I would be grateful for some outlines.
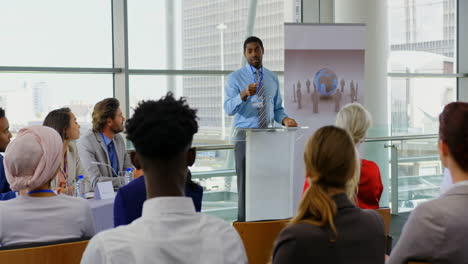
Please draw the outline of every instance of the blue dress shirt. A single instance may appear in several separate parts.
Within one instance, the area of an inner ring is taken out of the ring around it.
[[[7,200],[11,199],[16,198],[16,193],[11,190],[8,182],[7,181],[6,176],[4,170],[3,157],[4,156],[0,155],[0,200]]]
[[[259,127],[258,109],[254,107],[253,103],[258,100],[258,96],[249,96],[245,102],[241,98],[240,93],[247,88],[249,84],[257,82],[257,73],[252,71],[252,69],[257,70],[248,64],[246,66],[234,72],[229,75],[226,83],[225,90],[226,98],[224,102],[224,111],[230,116],[235,115],[234,122],[236,128],[255,128]],[[287,116],[282,105],[282,100],[280,92],[278,77],[271,71],[263,67],[263,74],[264,94],[268,101],[266,102],[267,112],[267,123],[273,119],[278,123],[282,125],[282,120]]]
[[[147,200],[144,177],[143,175],[128,184],[118,189],[114,204],[114,226],[125,225],[129,224],[142,215],[143,203]],[[200,213],[203,193],[203,189],[200,185],[195,191],[190,186],[186,185],[185,190],[185,195],[192,198],[196,211]]]

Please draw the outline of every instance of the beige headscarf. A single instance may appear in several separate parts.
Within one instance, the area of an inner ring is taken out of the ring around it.
[[[41,126],[31,126],[26,128],[21,129],[14,140],[7,146],[5,153],[4,164],[6,177],[12,190],[17,191],[27,189],[34,189],[46,183],[53,178],[60,164],[60,157],[62,152],[63,144],[62,140],[57,131],[49,127]]]

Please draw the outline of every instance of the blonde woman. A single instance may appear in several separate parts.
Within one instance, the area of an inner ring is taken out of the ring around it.
[[[359,182],[357,190],[352,190],[353,192],[357,191],[356,201],[358,206],[365,209],[375,209],[379,208],[379,203],[383,190],[383,186],[379,168],[376,163],[361,158],[360,163],[360,168],[356,171],[357,177],[354,179]],[[372,122],[370,113],[359,103],[346,104],[338,113],[336,120],[336,126],[343,128],[350,134],[356,147],[363,141]],[[306,180],[304,187],[304,192],[308,187],[308,183]]]
[[[373,210],[366,210],[356,207],[346,193],[351,189],[356,188],[352,184],[356,168],[356,153],[353,141],[347,132],[339,127],[327,126],[319,129],[306,144],[304,155],[304,160],[306,171],[306,177],[310,185],[304,194],[297,213],[288,226],[280,234],[275,244],[272,261],[273,264],[292,263],[348,263],[373,264],[384,263],[386,237],[382,220],[378,213]]]

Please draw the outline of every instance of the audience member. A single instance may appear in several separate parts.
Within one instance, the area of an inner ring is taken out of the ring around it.
[[[450,172],[448,168],[444,168],[443,173],[443,178],[440,187],[440,193],[442,194],[446,191],[451,188],[453,184],[452,179]]]
[[[273,255],[273,264],[290,263],[364,263],[384,263],[386,237],[383,222],[379,214],[373,210],[368,210],[357,208],[348,197],[347,190],[356,188],[349,182],[357,182],[352,180],[355,176],[355,170],[358,165],[356,151],[352,139],[346,131],[340,128],[332,126],[327,126],[319,129],[306,144],[304,155],[306,177],[310,184],[301,201],[297,214],[280,234],[275,244]]]
[[[403,229],[397,244],[386,263],[393,264],[399,264],[406,263],[410,260],[423,260],[434,264],[441,263],[466,263],[468,259],[468,239],[468,212],[466,208],[468,201],[468,103],[460,102],[447,104],[439,117],[439,142],[438,146],[440,158],[443,165],[449,169],[453,185],[438,198],[421,204],[412,212]]]
[[[69,195],[74,195],[74,185],[79,175],[84,175],[88,183],[89,181],[87,175],[81,163],[78,153],[76,145],[73,141],[79,139],[80,135],[80,126],[77,122],[76,118],[69,108],[61,108],[52,111],[47,115],[42,125],[55,129],[61,137],[63,141],[63,152],[59,169],[57,176],[51,183],[51,187],[58,193],[61,193]]]
[[[379,203],[383,190],[383,186],[379,168],[376,163],[361,158],[360,168],[358,177],[359,181],[358,187],[357,200],[358,206],[365,209],[375,209],[379,208]],[[371,125],[372,119],[370,114],[360,103],[351,103],[342,108],[337,115],[336,122],[336,126],[343,128],[350,134],[356,147],[357,148],[361,142],[363,142],[368,130]]]
[[[27,194],[21,195],[17,198],[0,203],[0,244],[4,246],[8,245],[51,241],[89,237],[94,234],[94,227],[88,202],[84,199],[61,195],[56,195],[50,188],[50,183],[55,177],[59,169],[63,146],[62,140],[57,132],[51,128],[42,126],[33,126],[20,130],[15,140],[7,147],[4,161],[6,176],[12,190],[27,190]]]
[[[126,225],[129,224],[142,215],[143,205],[147,197],[145,187],[144,174],[128,184],[118,189],[114,204],[114,226]],[[188,169],[187,175],[187,179],[185,187],[185,197],[192,197],[196,212],[201,212],[201,207],[203,192],[203,188],[191,180],[191,173]],[[137,170],[141,169],[139,161],[135,152],[131,152],[130,155],[132,163]]]
[[[0,152],[5,152],[7,146],[10,142],[12,135],[9,129],[9,123],[7,118],[6,118],[4,109],[0,107]],[[0,155],[0,200],[7,200],[15,198],[16,196],[15,192],[12,191],[6,179],[4,169],[3,161],[3,157],[4,156]]]
[[[185,99],[175,100],[172,93],[168,93],[165,97],[158,101],[146,101],[139,103],[132,118],[126,122],[127,137],[134,144],[138,158],[145,173],[144,177],[148,199],[144,202],[142,216],[128,225],[101,232],[91,240],[83,255],[82,264],[117,263],[150,263],[154,262],[165,263],[247,263],[245,252],[239,236],[235,229],[223,220],[196,212],[191,198],[183,197],[188,169],[195,161],[195,149],[191,147],[193,136],[198,130],[196,112],[187,105]]]
[[[81,160],[91,180],[92,188],[98,181],[107,181],[112,180],[115,188],[119,186],[119,180],[116,175],[127,168],[132,168],[131,162],[129,156],[126,151],[126,147],[123,138],[119,133],[123,131],[123,123],[125,119],[122,114],[118,100],[114,98],[107,98],[97,103],[94,107],[92,115],[92,122],[93,126],[92,130],[81,138],[78,142],[78,149]]]
[[[356,170],[358,176],[354,179],[359,179],[357,198],[357,203],[360,208],[369,209],[375,209],[379,208],[379,203],[383,189],[379,167],[372,161],[361,159],[360,165],[360,169]],[[358,103],[352,103],[345,106],[338,112],[336,120],[336,126],[343,128],[350,134],[356,147],[363,141],[366,135],[367,131],[371,124],[371,115],[363,106]],[[308,181],[306,180],[304,187],[304,192],[308,187]]]

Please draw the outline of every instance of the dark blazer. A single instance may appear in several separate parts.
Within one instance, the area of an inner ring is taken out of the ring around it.
[[[7,181],[6,176],[4,170],[3,160],[3,156],[1,154],[0,156],[0,200],[7,200],[11,199],[16,198],[16,193],[11,190],[8,182]]]
[[[345,194],[339,194],[333,197],[337,205],[337,214],[334,220],[337,232],[337,237],[335,243],[329,240],[334,238],[334,233],[330,228],[320,227],[307,223],[303,222],[286,227],[280,234],[275,243],[273,254],[273,264],[288,263],[341,264],[339,263],[374,264],[385,263],[385,241],[386,239],[383,222],[380,216],[376,211],[361,209],[352,204]]]
[[[125,225],[129,224],[137,218],[141,217],[142,213],[143,204],[147,198],[146,195],[144,176],[141,176],[128,184],[118,189],[114,204],[114,226]],[[190,186],[186,185],[185,190],[185,195],[192,198],[197,212],[201,212],[201,207],[203,192],[203,188],[199,185],[195,191]]]

